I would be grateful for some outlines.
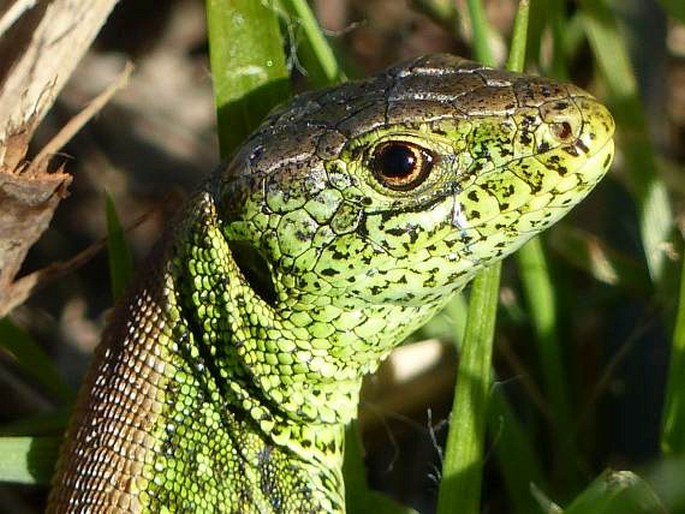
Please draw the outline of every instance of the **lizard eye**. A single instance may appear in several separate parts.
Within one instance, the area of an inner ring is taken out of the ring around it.
[[[411,190],[423,182],[428,176],[432,168],[434,159],[432,154],[426,150],[414,144],[402,141],[390,141],[379,144],[374,150],[370,162],[370,168],[379,182],[392,190],[403,191]]]

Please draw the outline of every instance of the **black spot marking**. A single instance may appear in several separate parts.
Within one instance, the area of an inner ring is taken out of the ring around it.
[[[380,295],[384,290],[385,288],[378,285],[375,285],[371,287],[370,291],[372,295],[377,296],[375,295]]]
[[[577,139],[574,144],[576,148],[580,150],[584,153],[589,153],[589,149],[581,139]]]
[[[611,162],[612,158],[612,154],[610,153],[608,153],[603,163],[603,168],[608,168]]]
[[[543,153],[548,151],[550,148],[550,146],[548,142],[543,141],[538,145],[537,150],[539,153]]]

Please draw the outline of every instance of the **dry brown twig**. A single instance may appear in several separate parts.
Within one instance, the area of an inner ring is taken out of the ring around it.
[[[42,276],[51,276],[55,272],[33,274],[33,281],[15,281],[27,252],[47,228],[59,201],[65,197],[71,178],[61,167],[51,173],[48,169],[49,160],[104,104],[125,83],[131,69],[127,67],[118,81],[99,96],[67,125],[38,155],[30,165],[25,161],[29,144],[35,130],[53,104],[57,96],[98,33],[117,0],[13,0],[0,7],[0,318],[25,300]]]

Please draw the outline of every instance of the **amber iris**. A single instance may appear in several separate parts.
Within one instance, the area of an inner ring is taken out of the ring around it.
[[[428,151],[414,144],[407,142],[390,141],[378,145],[374,150],[370,166],[379,182],[390,189],[402,191],[413,189],[423,182],[429,174],[433,164],[433,157]]]

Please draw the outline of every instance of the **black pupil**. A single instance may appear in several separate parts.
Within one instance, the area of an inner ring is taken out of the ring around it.
[[[393,178],[400,178],[411,174],[415,170],[417,158],[414,151],[406,146],[397,144],[392,144],[383,148],[377,158],[377,162],[378,170],[383,176]]]

